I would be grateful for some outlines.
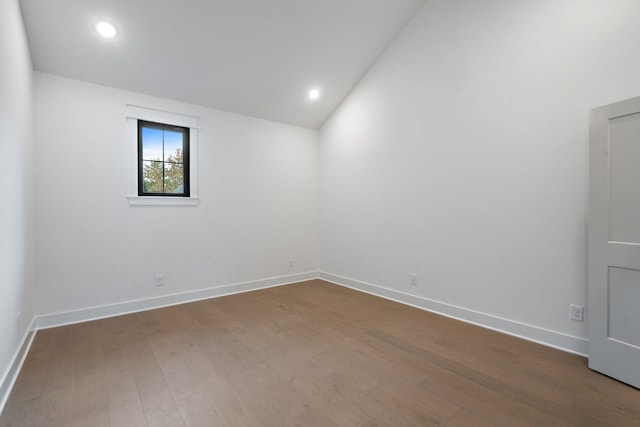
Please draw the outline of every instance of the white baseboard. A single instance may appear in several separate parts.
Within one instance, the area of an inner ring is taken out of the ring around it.
[[[13,387],[34,339],[36,331],[34,327],[37,319],[34,316],[29,327],[26,331],[7,369],[0,380],[0,414],[1,414],[6,404]]]
[[[300,282],[318,278],[318,271],[304,273],[275,277],[221,286],[186,292],[118,303],[38,316],[36,322],[37,329],[44,329],[126,314],[154,309],[206,299],[250,291]]]
[[[503,333],[575,354],[587,357],[588,349],[588,340],[527,324],[468,309],[383,287],[325,272],[319,272],[319,278],[336,284],[432,312]]]

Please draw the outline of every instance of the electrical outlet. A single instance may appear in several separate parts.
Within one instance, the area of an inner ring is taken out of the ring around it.
[[[570,307],[570,319],[575,321],[582,322],[583,322],[584,307],[582,306],[575,305],[571,304]]]
[[[155,285],[158,286],[164,286],[165,282],[165,279],[163,274],[156,274],[155,279]]]
[[[417,274],[410,274],[410,284],[413,286],[417,286],[418,284],[418,279]]]
[[[289,258],[289,268],[293,268],[294,266],[294,262],[293,258]]]

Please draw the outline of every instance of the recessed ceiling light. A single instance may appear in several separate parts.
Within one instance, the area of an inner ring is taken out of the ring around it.
[[[319,89],[311,89],[308,95],[310,99],[314,100],[320,97],[320,93]]]
[[[111,38],[115,37],[117,33],[116,29],[111,23],[104,21],[100,21],[96,22],[95,27],[98,33],[102,36],[106,38]]]

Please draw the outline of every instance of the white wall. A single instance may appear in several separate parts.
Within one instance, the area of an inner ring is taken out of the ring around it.
[[[35,72],[36,153],[39,305],[38,314],[42,315],[147,298],[317,270],[317,131],[304,129]],[[128,205],[127,137],[125,115],[126,103],[199,117],[199,205],[195,207],[134,207]],[[165,274],[165,287],[155,287],[155,273]],[[294,258],[294,268],[289,268],[289,257]]]
[[[321,205],[321,271],[455,306],[513,321],[579,338],[586,338],[585,324],[569,321],[569,303],[586,304],[586,258],[588,109],[640,94],[640,38],[638,34],[640,3],[636,0],[477,0],[430,0],[379,60],[320,131]],[[417,272],[419,285],[412,287],[408,276]],[[586,344],[572,350],[586,350]]]
[[[0,390],[14,355],[34,315],[33,292],[33,275],[34,249],[32,159],[33,155],[32,84],[32,68],[29,51],[17,0],[0,1],[0,184],[2,188],[0,199]],[[18,312],[22,313],[19,329],[16,316]],[[3,396],[0,392],[0,410]]]

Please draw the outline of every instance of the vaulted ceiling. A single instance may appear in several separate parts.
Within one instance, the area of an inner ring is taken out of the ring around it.
[[[237,113],[317,129],[346,96],[386,47],[419,10],[425,0],[20,0],[35,69],[41,71],[118,88],[131,90]],[[101,18],[115,24],[118,34],[114,39],[101,39],[93,25]],[[314,102],[307,97],[311,88],[321,89],[320,97]]]

